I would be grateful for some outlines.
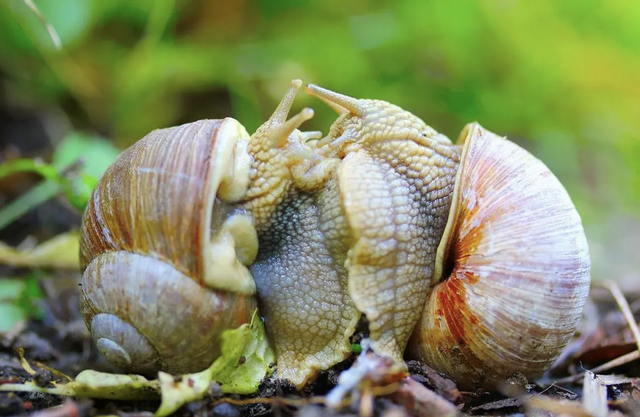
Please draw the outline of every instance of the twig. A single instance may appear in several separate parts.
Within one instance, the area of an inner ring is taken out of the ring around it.
[[[322,396],[312,396],[314,397],[302,398],[272,397],[259,397],[243,399],[225,398],[221,398],[213,402],[213,406],[222,403],[227,403],[235,405],[244,405],[261,403],[286,405],[296,407],[300,407],[312,404],[327,405],[326,397]],[[400,383],[395,382],[385,386],[374,387],[370,387],[370,390],[374,397],[385,396],[395,393],[400,387]],[[350,405],[350,400],[346,398],[341,402],[340,407],[346,407]]]
[[[593,374],[601,373],[636,360],[640,359],[640,330],[629,305],[625,297],[617,284],[613,281],[608,280],[592,284],[610,291],[627,322],[633,335],[638,349],[637,350],[612,360],[590,370]],[[578,381],[585,376],[585,372],[574,375],[554,381],[558,384],[573,383]]]
[[[33,2],[32,0],[23,0],[23,2],[38,18],[45,28],[49,35],[56,49],[61,50],[62,48],[62,43],[60,38],[57,32],[53,26],[49,23],[38,8]]]
[[[609,290],[611,293],[627,321],[635,340],[639,352],[640,350],[640,330],[626,299],[616,282],[608,280],[600,282],[593,284],[599,286],[600,286]]]
[[[617,367],[634,361],[640,359],[640,351],[637,350],[619,357],[606,363],[591,369],[591,372],[595,373],[599,373],[604,372]],[[559,385],[562,384],[573,383],[578,381],[584,377],[585,372],[567,377],[554,381],[554,383]]]

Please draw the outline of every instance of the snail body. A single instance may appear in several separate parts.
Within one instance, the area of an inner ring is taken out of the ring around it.
[[[82,310],[95,342],[108,359],[135,371],[191,372],[208,366],[218,354],[218,333],[247,321],[257,305],[276,355],[278,375],[302,387],[320,371],[350,356],[350,339],[362,317],[366,317],[372,350],[402,364],[405,353],[455,378],[461,387],[494,387],[517,371],[533,379],[550,367],[577,327],[589,286],[589,254],[580,219],[567,193],[548,168],[524,150],[474,124],[467,126],[457,145],[402,108],[380,100],[358,100],[311,85],[306,89],[340,113],[325,139],[297,129],[314,114],[309,108],[286,120],[300,81],[295,81],[273,116],[251,136],[233,119],[206,121],[155,131],[126,151],[100,181],[84,217],[81,252],[83,269]]]

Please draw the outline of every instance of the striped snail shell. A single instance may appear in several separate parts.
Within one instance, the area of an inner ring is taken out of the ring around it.
[[[255,174],[274,151],[285,155],[305,153],[305,149],[299,142],[317,133],[303,134],[296,128],[314,114],[309,108],[287,121],[287,116],[300,81],[295,82],[272,117],[251,136],[235,119],[205,120],[154,131],[124,151],[104,175],[94,192],[83,217],[81,240],[81,309],[84,319],[99,350],[108,360],[127,370],[146,374],[161,370],[173,373],[195,372],[208,367],[219,354],[221,332],[248,323],[257,306],[256,287],[247,267],[255,260],[258,251],[257,218],[249,209],[268,213],[270,205],[277,204],[273,199],[247,208],[237,203],[249,194],[268,189]]]
[[[550,367],[569,341],[578,325],[588,295],[590,280],[590,261],[588,247],[580,218],[566,190],[545,165],[519,146],[484,129],[474,122],[466,127],[460,137],[463,147],[450,214],[444,236],[438,249],[437,264],[428,300],[408,346],[409,355],[453,377],[463,387],[487,386],[496,387],[517,371],[529,379],[539,376]]]

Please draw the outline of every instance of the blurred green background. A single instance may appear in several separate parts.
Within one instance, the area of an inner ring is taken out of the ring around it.
[[[465,124],[476,120],[492,131],[507,136],[540,157],[565,184],[582,215],[593,252],[594,278],[618,279],[625,287],[640,288],[640,2],[624,0],[480,0],[436,1],[407,0],[381,1],[293,0],[176,1],[160,0],[42,0],[34,2],[61,38],[62,49],[57,51],[42,23],[22,0],[0,0],[0,161],[27,156],[49,157],[61,139],[79,131],[102,135],[122,149],[153,129],[206,118],[236,117],[251,131],[266,119],[294,77],[354,96],[388,100],[418,115],[437,130],[455,139]],[[320,102],[301,94],[295,107],[312,106],[317,114],[304,128],[326,131],[336,116]],[[20,193],[5,183],[2,205]],[[31,153],[30,145],[39,134],[47,140]]]

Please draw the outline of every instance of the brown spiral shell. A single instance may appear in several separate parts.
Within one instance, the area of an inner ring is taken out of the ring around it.
[[[81,310],[98,348],[109,360],[131,371],[146,373],[159,369],[180,373],[200,370],[208,366],[219,353],[218,335],[225,329],[234,328],[248,321],[257,304],[250,291],[237,293],[221,288],[212,288],[210,278],[217,273],[210,255],[215,224],[212,219],[221,195],[233,198],[234,191],[230,184],[241,188],[244,178],[233,178],[237,166],[243,163],[242,150],[249,138],[241,125],[233,119],[218,120],[206,120],[154,131],[125,151],[104,175],[94,192],[84,215],[81,240],[81,265],[83,270],[81,298]]]

